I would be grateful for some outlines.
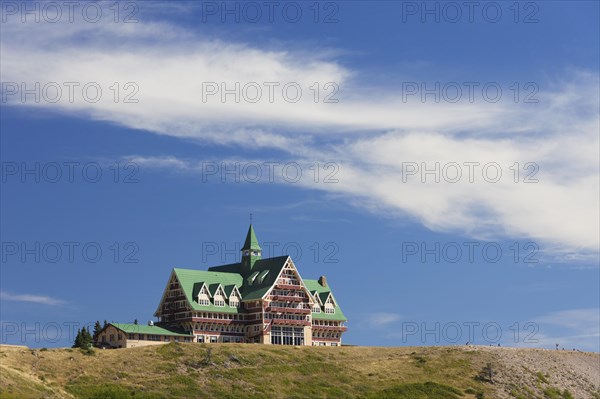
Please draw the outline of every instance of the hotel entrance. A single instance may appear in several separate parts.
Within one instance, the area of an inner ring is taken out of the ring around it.
[[[278,345],[287,345],[304,346],[304,329],[302,328],[285,327],[273,326],[271,329],[271,344]]]

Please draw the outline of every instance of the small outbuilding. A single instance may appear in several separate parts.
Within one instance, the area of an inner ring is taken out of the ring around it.
[[[103,348],[128,348],[162,344],[172,342],[193,342],[193,335],[176,329],[152,325],[153,324],[145,325],[122,323],[109,323],[106,327],[101,330],[98,335],[96,345]]]

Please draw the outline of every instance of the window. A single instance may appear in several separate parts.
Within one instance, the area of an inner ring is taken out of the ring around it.
[[[259,273],[258,271],[254,271],[247,279],[248,285],[252,285],[256,277],[257,277]]]
[[[261,284],[262,284],[266,276],[268,275],[269,271],[270,270],[263,270],[258,276],[258,283]]]
[[[210,305],[210,301],[207,299],[199,299],[198,303],[203,306],[206,306]]]
[[[109,341],[112,342],[114,341],[114,334],[110,334],[110,336]]]
[[[221,307],[225,306],[225,301],[223,300],[215,300],[214,302],[215,306],[217,306]]]
[[[210,343],[216,343],[217,341],[217,337],[215,336],[211,336],[210,339]]]
[[[336,313],[335,312],[335,308],[327,307],[325,309],[325,313],[332,314]]]
[[[271,343],[277,345],[298,345],[296,346],[304,345],[304,337],[303,328],[280,327],[276,326],[271,329]]]
[[[312,312],[315,313],[321,313],[321,309],[320,306],[316,306],[312,308]]]

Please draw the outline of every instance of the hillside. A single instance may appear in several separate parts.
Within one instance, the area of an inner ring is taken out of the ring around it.
[[[594,353],[487,347],[343,347],[339,348],[309,347],[279,347],[237,344],[173,344],[165,346],[115,350],[96,350],[90,355],[74,349],[33,350],[21,347],[0,346],[0,398],[73,398],[108,399],[133,398],[139,399],[178,398],[356,398],[372,399],[395,398],[419,399],[494,398],[600,398],[600,356]],[[477,377],[488,362],[495,372],[493,383]]]

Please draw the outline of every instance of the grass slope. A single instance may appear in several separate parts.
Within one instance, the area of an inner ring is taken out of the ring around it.
[[[475,378],[486,363],[494,361],[494,352],[480,350],[467,350],[456,347],[401,347],[397,348],[365,347],[326,348],[322,347],[282,347],[235,344],[172,344],[162,346],[115,350],[96,350],[91,354],[69,349],[33,350],[0,346],[0,399],[49,398],[119,399],[240,398],[278,398],[447,399],[497,398],[497,386]]]

